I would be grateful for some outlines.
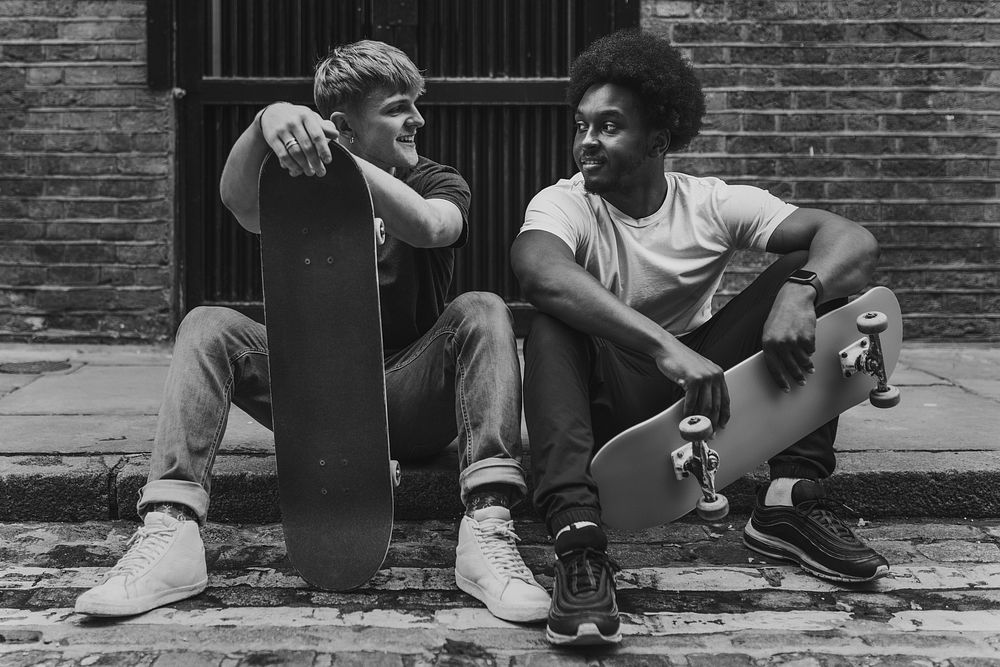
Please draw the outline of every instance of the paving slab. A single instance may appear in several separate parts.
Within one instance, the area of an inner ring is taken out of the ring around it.
[[[0,365],[51,362],[61,371],[0,373],[0,482],[5,493],[39,498],[36,505],[20,499],[6,509],[31,519],[56,513],[60,493],[72,498],[67,516],[82,515],[81,502],[88,516],[131,517],[136,495],[144,482],[170,350],[163,346],[43,346],[18,344],[0,349]],[[909,511],[915,516],[1000,515],[1000,437],[1000,390],[1000,351],[984,345],[914,345],[905,345],[892,381],[902,389],[902,403],[892,410],[879,410],[863,403],[842,416],[838,442],[839,468],[832,484],[842,496],[870,516],[898,516]],[[272,434],[234,406],[215,471],[213,507],[226,521],[275,519]],[[457,458],[453,451],[427,463],[406,466],[396,508],[401,517],[453,516],[462,510],[457,501]],[[749,508],[755,484],[767,476],[763,467],[727,490],[735,511]],[[51,461],[51,466],[29,470],[24,461]],[[528,438],[522,421],[522,438]]]
[[[928,345],[904,347],[899,361],[911,369],[922,371],[995,401],[1000,401],[1000,350],[997,346],[980,344],[956,346]]]
[[[0,376],[0,398],[27,385],[36,380],[39,376],[32,374],[24,374],[2,373]]]
[[[118,415],[14,415],[0,416],[4,427],[0,431],[0,454],[131,454],[151,452],[157,421],[156,414]],[[270,431],[253,420],[236,406],[231,409],[227,431],[220,446],[220,451],[230,453],[265,453],[273,451],[273,436]]]
[[[138,371],[132,366],[110,366],[86,365],[74,369],[70,372],[46,374],[25,387],[0,399],[0,415],[38,414],[87,415],[99,414],[120,415],[156,414],[159,408],[167,368],[160,366],[143,367]]]
[[[169,366],[172,346],[165,345],[57,345],[14,343],[5,345],[0,350],[0,364],[33,361],[74,361],[82,363],[101,365],[134,365],[139,366],[156,365]]]
[[[900,405],[890,409],[873,408],[868,401],[843,413],[838,428],[837,447],[839,451],[852,450],[1000,450],[1000,405],[994,400],[952,385],[922,386],[899,386],[902,395]]]
[[[951,386],[951,383],[926,372],[906,367],[897,366],[893,373],[889,379],[891,384],[898,386],[931,386],[936,385]]]

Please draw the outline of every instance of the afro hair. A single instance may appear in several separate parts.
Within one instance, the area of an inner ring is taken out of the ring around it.
[[[699,133],[705,108],[704,96],[698,79],[691,64],[685,60],[678,49],[665,40],[654,35],[633,30],[620,30],[596,40],[581,53],[571,66],[567,101],[575,109],[590,86],[612,83],[631,89],[636,93],[645,112],[645,120],[657,128],[666,128],[671,134],[670,152],[680,150],[687,146]]]

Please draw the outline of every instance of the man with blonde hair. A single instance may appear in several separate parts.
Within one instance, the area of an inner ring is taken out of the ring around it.
[[[523,622],[544,620],[550,596],[534,579],[517,550],[509,507],[527,494],[520,453],[520,369],[509,310],[496,294],[466,293],[445,304],[453,272],[454,251],[468,239],[469,187],[457,170],[418,156],[414,139],[425,121],[414,104],[424,89],[424,78],[403,52],[384,43],[368,40],[337,47],[316,68],[313,93],[318,111],[280,101],[262,109],[232,147],[219,185],[223,201],[244,228],[259,234],[258,172],[270,151],[293,176],[323,176],[331,155],[328,141],[335,140],[352,153],[370,188],[376,216],[383,218],[387,238],[378,255],[389,429],[393,457],[403,461],[433,456],[455,440],[459,448],[461,498],[467,509],[460,523],[455,575],[457,586],[483,602],[500,619]],[[207,582],[204,549],[199,530],[208,511],[211,467],[224,432],[231,401],[270,429],[271,421],[266,327],[229,308],[197,307],[188,314],[179,327],[159,418],[150,471],[137,506],[144,520],[125,555],[98,586],[78,598],[76,611],[105,617],[135,614],[202,592]]]

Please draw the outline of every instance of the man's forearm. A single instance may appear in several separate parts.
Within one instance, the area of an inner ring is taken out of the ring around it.
[[[522,287],[530,302],[540,310],[561,320],[579,331],[652,356],[662,355],[674,338],[656,323],[619,300],[592,276],[576,264],[559,265],[519,272]]]
[[[258,188],[259,168],[270,150],[259,129],[258,124],[254,121],[240,136],[232,148],[226,161],[220,181],[220,195],[224,204],[234,215],[242,226],[253,233],[259,233]]]
[[[415,247],[445,247],[457,240],[462,231],[461,215],[457,208],[444,214],[401,180],[361,158],[354,156],[370,187],[376,215],[384,219],[388,233]]]
[[[874,238],[867,230],[855,225],[846,229],[850,229],[850,233],[844,234],[845,228],[838,229],[830,227],[819,228],[810,245],[809,258],[805,268],[816,272],[823,284],[823,297],[824,301],[857,293],[868,284],[875,270],[879,254],[878,245]]]

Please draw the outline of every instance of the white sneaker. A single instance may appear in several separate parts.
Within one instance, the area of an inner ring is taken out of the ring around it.
[[[516,547],[517,536],[514,532],[509,510],[498,505],[474,511],[472,517],[464,516],[460,524],[455,575],[457,587],[483,602],[492,614],[504,620],[519,622],[543,621],[547,618],[550,604],[550,597],[546,590],[536,582],[531,572],[524,563]]]
[[[160,606],[195,595],[203,591],[207,584],[207,570],[204,548],[197,521],[179,521],[161,512],[148,512],[143,524],[128,542],[129,549],[113,568],[107,572],[101,584],[85,592],[76,600],[75,612],[98,616],[122,616],[140,614]]]

